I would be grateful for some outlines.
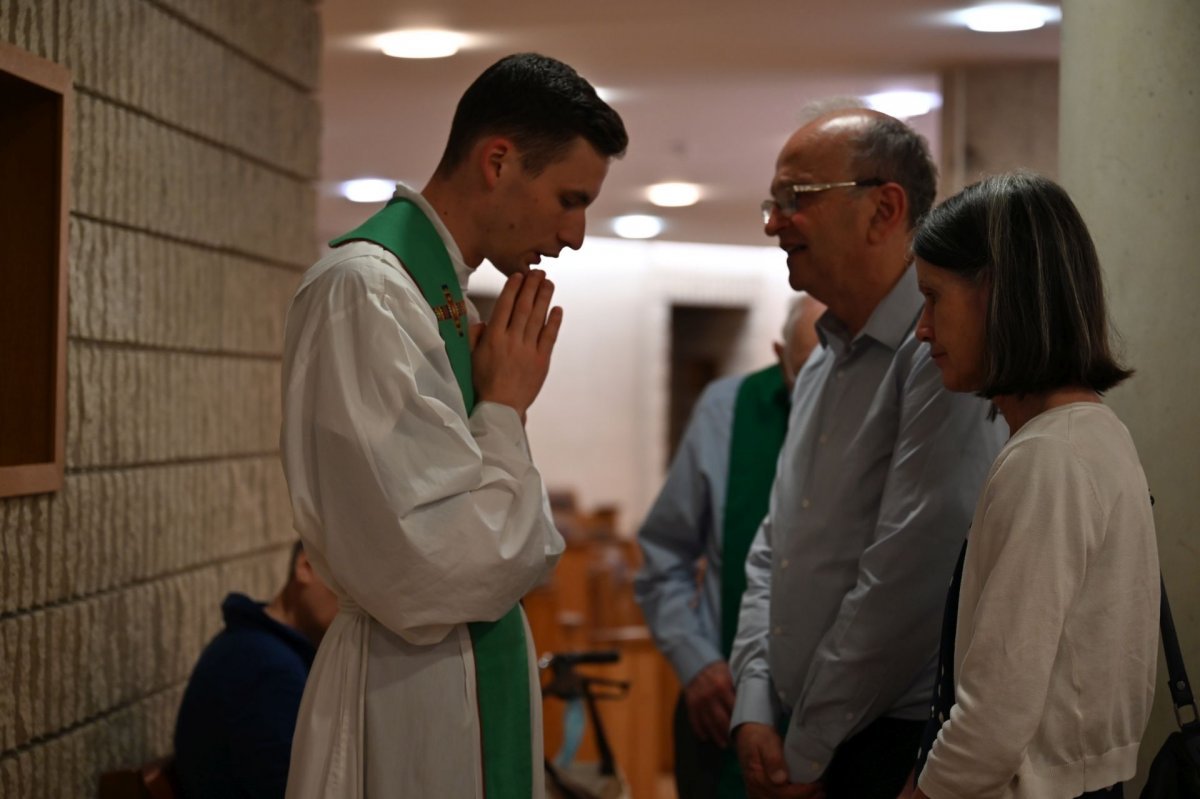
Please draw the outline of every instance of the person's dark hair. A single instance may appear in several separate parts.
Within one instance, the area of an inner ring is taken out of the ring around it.
[[[987,373],[980,396],[1022,395],[1081,385],[1102,394],[1133,374],[1114,357],[1100,265],[1093,241],[1078,210],[1065,191],[1053,181],[1035,174],[1021,172],[994,176],[966,188],[933,209],[916,233],[912,252],[923,261],[990,287],[986,325]]]
[[[908,221],[910,229],[914,229],[932,206],[936,193],[937,172],[926,139],[902,121],[886,116],[868,118],[862,129],[848,137],[851,148],[851,163],[856,179],[878,178],[898,183],[905,191],[908,201]]]
[[[445,150],[437,169],[439,175],[448,176],[466,159],[472,146],[482,137],[496,135],[510,136],[520,149],[524,169],[535,175],[564,155],[577,137],[582,137],[603,157],[620,157],[627,147],[628,137],[620,117],[573,68],[561,61],[534,53],[521,53],[505,57],[483,72],[466,91],[458,103]]]

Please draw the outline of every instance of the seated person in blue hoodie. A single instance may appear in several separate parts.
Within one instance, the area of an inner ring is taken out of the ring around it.
[[[320,639],[338,611],[337,599],[312,568],[299,542],[293,548],[287,584],[268,604],[257,602],[239,593],[230,593],[221,604],[225,627],[205,648],[192,674],[182,700],[175,731],[175,771],[181,796],[185,799],[204,799],[208,797],[284,798],[293,734],[303,691]]]

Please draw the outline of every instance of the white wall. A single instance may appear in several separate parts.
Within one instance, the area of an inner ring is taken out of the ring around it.
[[[573,488],[584,510],[599,504],[617,504],[621,533],[632,534],[657,493],[664,475],[667,443],[670,313],[672,303],[740,307],[748,309],[746,331],[729,366],[732,374],[764,366],[774,359],[770,344],[777,338],[791,296],[784,254],[775,246],[745,247],[589,238],[580,252],[565,251],[562,259],[542,263],[557,287],[554,301],[564,307],[565,317],[549,379],[529,415],[528,432],[535,459],[550,488]],[[485,265],[471,280],[472,291],[496,292],[502,281],[496,271]]]

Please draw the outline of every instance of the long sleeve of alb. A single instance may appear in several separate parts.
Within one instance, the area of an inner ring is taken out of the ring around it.
[[[499,618],[550,571],[564,545],[551,520],[542,480],[532,462],[521,422],[513,409],[482,401],[468,420],[433,314],[410,281],[381,260],[359,255],[331,269],[300,293],[289,316],[285,377],[282,449],[298,528],[334,589],[411,643],[426,644],[442,640],[454,624]]]

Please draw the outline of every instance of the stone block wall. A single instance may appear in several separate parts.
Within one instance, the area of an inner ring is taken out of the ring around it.
[[[278,461],[279,361],[286,304],[313,252],[319,119],[314,93],[319,59],[319,17],[312,0],[0,0],[0,40],[69,67],[73,81],[66,487],[55,494],[0,500],[0,798],[94,797],[100,772],[146,761],[169,752],[175,714],[186,679],[203,645],[220,626],[219,601],[231,589],[266,598],[281,584],[293,535],[286,491]]]

